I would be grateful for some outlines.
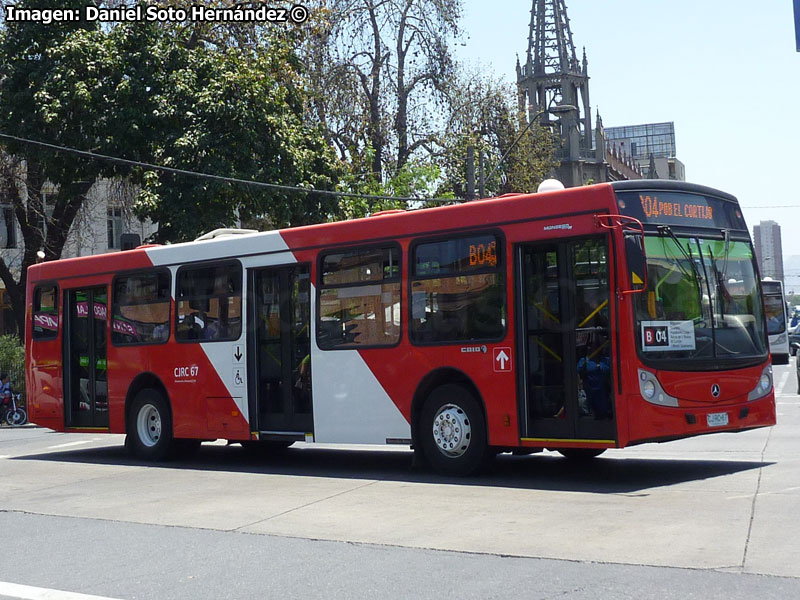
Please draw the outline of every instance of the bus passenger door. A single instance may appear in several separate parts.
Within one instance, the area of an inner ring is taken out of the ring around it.
[[[109,427],[107,377],[107,346],[108,292],[105,286],[67,290],[65,294],[67,322],[63,340],[64,361],[65,421],[67,428],[105,428]]]
[[[249,270],[248,277],[251,322],[253,326],[249,328],[248,341],[252,350],[248,355],[253,357],[249,366],[251,373],[250,414],[255,416],[250,427],[262,434],[294,434],[297,438],[313,431],[310,352],[311,336],[310,272],[308,264]]]
[[[614,442],[616,434],[614,415],[609,318],[609,300],[608,253],[606,237],[592,238],[519,246],[517,252],[517,288],[521,318],[518,333],[520,353],[520,397],[521,437],[541,441],[571,440]]]

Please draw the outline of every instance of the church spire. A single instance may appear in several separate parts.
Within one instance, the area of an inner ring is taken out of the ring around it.
[[[517,69],[520,107],[527,112],[529,120],[536,118],[543,124],[551,124],[552,115],[542,111],[559,104],[576,106],[577,111],[562,115],[558,122],[561,128],[562,154],[567,156],[569,162],[577,163],[593,154],[593,133],[588,88],[588,63],[584,47],[581,61],[577,55],[567,13],[566,0],[532,0],[531,17],[526,62]]]

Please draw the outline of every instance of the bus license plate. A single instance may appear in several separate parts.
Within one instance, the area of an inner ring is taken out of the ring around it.
[[[728,425],[728,413],[724,412],[720,413],[713,413],[707,414],[707,425],[710,427],[716,427]]]

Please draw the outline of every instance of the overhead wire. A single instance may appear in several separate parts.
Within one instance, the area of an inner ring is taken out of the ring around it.
[[[16,142],[40,147],[63,153],[71,154],[95,160],[100,160],[122,165],[139,167],[148,170],[188,176],[199,177],[227,183],[240,184],[271,190],[315,194],[339,198],[356,198],[370,200],[384,200],[406,202],[428,202],[445,203],[462,202],[454,198],[428,198],[365,194],[316,189],[307,187],[270,183],[229,177],[170,167],[116,157],[43,142],[11,135],[0,132],[0,138],[11,140]]]
[[[0,132],[0,137],[20,143],[41,147],[58,152],[72,154],[94,160],[100,160],[122,165],[139,167],[148,170],[204,178],[222,182],[246,185],[270,190],[315,194],[339,198],[355,198],[371,200],[383,200],[407,202],[415,202],[458,203],[463,201],[457,198],[417,197],[408,197],[385,195],[365,194],[328,190],[321,190],[307,187],[270,183],[236,178],[164,166],[91,152],[11,135]],[[771,206],[740,206],[743,210],[800,208],[800,205],[775,205]]]

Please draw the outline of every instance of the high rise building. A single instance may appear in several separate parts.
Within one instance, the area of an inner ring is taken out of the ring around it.
[[[685,166],[676,156],[675,128],[673,122],[663,122],[629,126],[605,127],[605,135],[607,142],[621,153],[630,156],[643,171],[646,177],[653,178],[685,181]]]
[[[757,260],[762,277],[770,277],[777,280],[784,281],[784,272],[781,239],[781,229],[779,224],[774,221],[762,221],[753,227],[753,238]]]

